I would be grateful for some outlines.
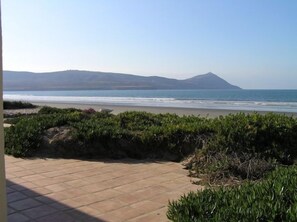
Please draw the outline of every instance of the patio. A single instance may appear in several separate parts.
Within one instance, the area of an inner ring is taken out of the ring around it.
[[[192,190],[202,189],[202,187],[192,184],[187,172],[180,163],[151,161],[123,160],[86,160],[64,159],[22,159],[9,156],[5,156],[6,166],[8,213],[8,221],[14,222],[33,221],[43,222],[52,221],[58,222],[83,221],[157,221],[168,221],[166,215],[168,200],[178,199],[182,194],[187,193]]]

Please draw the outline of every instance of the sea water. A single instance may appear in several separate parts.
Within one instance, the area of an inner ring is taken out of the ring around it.
[[[174,107],[185,108],[218,109],[234,110],[263,111],[293,112],[297,112],[297,90],[68,90],[66,91],[4,91],[4,100],[18,100],[30,102],[74,103],[81,104],[98,104],[130,106]]]

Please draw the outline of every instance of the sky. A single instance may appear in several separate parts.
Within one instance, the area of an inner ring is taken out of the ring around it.
[[[4,70],[43,72],[73,69],[128,73],[146,76],[156,75],[172,78],[182,79],[209,72],[215,73],[231,83],[247,89],[297,89],[297,0],[291,0],[24,0],[2,0],[3,58]]]

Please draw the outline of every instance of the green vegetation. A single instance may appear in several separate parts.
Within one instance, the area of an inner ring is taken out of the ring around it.
[[[280,168],[273,172],[263,181],[256,183],[246,183],[240,186],[232,187],[222,187],[216,190],[211,189],[207,189],[201,192],[196,193],[192,192],[187,195],[182,196],[179,201],[174,201],[169,203],[169,208],[167,214],[168,218],[173,221],[184,222],[207,221],[214,221],[218,222],[223,221],[276,221],[297,221],[297,194],[296,190],[297,178],[297,169],[295,166],[288,168]]]
[[[32,104],[27,102],[15,101],[4,101],[3,104],[3,108],[6,109],[17,109],[32,108],[36,108],[36,106]]]
[[[24,157],[33,156],[36,151],[40,148],[43,134],[45,130],[54,126],[62,126],[67,124],[73,121],[78,121],[79,117],[78,113],[72,113],[68,115],[57,114],[45,115],[37,115],[25,117],[19,117],[17,123],[9,128],[5,128],[5,153],[18,157]]]
[[[196,153],[188,167],[198,173],[205,173],[209,168],[212,173],[218,170],[238,171],[234,166],[236,161],[243,163],[247,162],[262,166],[268,163],[267,169],[274,168],[274,163],[287,164],[292,164],[297,156],[297,120],[292,117],[273,114],[261,115],[256,113],[248,115],[242,114],[231,115],[213,119],[203,118],[195,116],[186,116],[180,117],[173,114],[154,114],[142,112],[127,112],[117,115],[113,115],[107,112],[97,112],[93,110],[63,109],[48,107],[42,107],[37,115],[19,117],[12,120],[15,125],[5,131],[6,153],[21,156],[32,156],[40,148],[40,144],[46,130],[53,127],[66,126],[70,128],[73,141],[80,145],[82,152],[78,150],[77,156],[87,153],[96,152],[93,154],[112,156],[113,153],[136,158],[140,158],[172,156],[174,160],[180,160],[190,154]],[[238,174],[244,179],[254,174],[246,173],[242,172]],[[200,171],[202,164],[204,172]]]
[[[43,155],[61,157],[100,157],[121,158],[125,157],[140,158],[157,158],[178,161],[191,155],[187,165],[192,175],[203,179],[202,182],[218,185],[223,183],[225,187],[214,187],[198,193],[190,193],[179,200],[169,203],[168,218],[174,221],[296,221],[297,209],[297,168],[294,164],[297,157],[297,119],[283,115],[271,114],[262,115],[255,113],[247,115],[243,114],[230,115],[212,119],[193,116],[185,116],[181,117],[171,114],[153,114],[142,112],[127,112],[116,115],[105,112],[97,112],[93,110],[61,109],[44,107],[35,115],[18,117],[12,120],[15,125],[5,129],[5,136],[6,154],[22,157]],[[54,149],[48,148],[44,138],[53,132],[62,133],[67,132],[55,145]]]
[[[64,114],[76,112],[81,112],[81,110],[73,108],[60,109],[58,108],[46,106],[42,107],[39,111],[38,114]]]
[[[281,115],[271,114],[261,115],[256,113],[248,115],[242,114],[230,115],[223,117],[217,118],[212,121],[214,131],[214,135],[202,149],[198,151],[189,163],[188,168],[192,170],[192,174],[203,178],[208,182],[213,183],[224,182],[230,178],[234,177],[237,179],[252,179],[254,180],[262,178],[264,174],[274,169],[276,165],[281,164],[289,165],[293,164],[297,157],[297,122],[296,118]]]
[[[208,125],[209,120],[197,117],[179,117],[175,115],[168,114],[164,115],[157,115],[141,112],[128,112],[117,115],[113,115],[105,112],[90,112],[90,110],[83,111],[64,109],[64,110],[46,107],[41,109],[38,115],[18,118],[15,125],[5,130],[6,153],[16,156],[33,156],[37,154],[39,150],[43,148],[42,141],[45,131],[50,128],[64,126],[71,128],[72,145],[59,147],[55,154],[56,156],[69,154],[79,157],[86,156],[100,156],[118,158],[122,157],[143,158],[163,158],[173,160],[179,160],[191,153],[196,149],[202,147],[202,141],[212,130]],[[74,142],[78,146],[73,146]]]
[[[197,193],[192,192],[182,197],[177,201],[170,202],[167,214],[168,218],[173,221],[250,221],[297,221],[297,192],[296,188],[297,178],[296,156],[297,144],[297,123],[296,118],[273,114],[262,115],[256,114],[247,115],[243,114],[238,114],[217,118],[212,121],[214,131],[213,135],[202,149],[197,151],[187,166],[192,170],[194,175],[203,179],[202,181],[217,185],[224,185],[219,187],[213,187]],[[288,165],[286,168],[279,166]]]

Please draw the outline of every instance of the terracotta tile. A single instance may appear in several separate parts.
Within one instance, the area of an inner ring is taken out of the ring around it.
[[[52,171],[43,173],[39,176],[43,176],[45,178],[50,178],[63,175],[66,173],[63,171],[57,170],[59,171]]]
[[[60,191],[61,192],[56,192],[45,195],[44,196],[51,199],[58,201],[59,201],[72,198],[74,197],[71,193]]]
[[[96,175],[98,175],[98,172],[94,170],[95,171],[82,171],[75,174],[79,177],[77,178],[85,178],[90,177]]]
[[[167,188],[159,185],[153,185],[155,186],[151,186],[147,188],[140,190],[137,191],[132,194],[140,196],[144,199],[150,199],[156,196],[165,192],[171,191]]]
[[[8,219],[7,217],[8,222],[25,222],[30,221],[30,219],[22,214],[20,213],[15,213],[8,215]]]
[[[93,191],[93,193],[96,192],[103,190],[107,189],[106,188],[106,187],[101,185],[100,183],[95,183],[97,184],[86,185],[79,188],[81,189],[92,193]]]
[[[16,191],[10,188],[11,187],[6,187],[6,193],[8,194],[14,192]]]
[[[132,192],[131,194],[127,193],[128,194],[123,194],[117,197],[117,199],[127,204],[131,204],[141,201],[143,198],[141,196],[137,195],[134,195]]]
[[[131,205],[131,207],[137,209],[138,211],[143,213],[144,214],[148,212],[150,212],[165,207],[165,205],[160,203],[147,200],[146,200],[139,202]]]
[[[155,202],[161,203],[168,204],[169,200],[172,199],[172,195],[169,193],[162,193],[164,194],[156,195],[158,196],[152,198],[151,200]]]
[[[58,183],[63,183],[69,181],[78,179],[74,176],[69,174],[64,175],[58,176],[52,178],[50,178]]]
[[[127,221],[128,219],[135,218],[143,214],[143,212],[139,211],[136,209],[129,207],[122,207],[124,208],[117,209],[109,212],[103,215],[108,217],[111,216],[115,218],[119,218],[121,222],[122,221]]]
[[[106,214],[98,215],[98,221],[107,222],[121,222],[125,221],[123,219],[116,216],[110,213],[108,213]]]
[[[78,208],[86,205],[92,203],[92,201],[88,202],[90,201],[86,198],[85,200],[84,198],[84,202],[79,202],[73,199],[66,199],[60,202],[61,203],[67,206],[68,206],[73,209],[74,208]]]
[[[109,174],[100,174],[100,175],[88,177],[84,179],[85,181],[89,182],[89,184],[95,183],[99,183],[103,181],[109,180],[113,178],[113,176]]]
[[[12,207],[17,210],[23,210],[35,207],[41,205],[41,203],[33,199],[29,198],[26,199],[17,201],[10,203],[9,204],[10,207]]]
[[[116,199],[114,200],[109,200],[111,199],[107,200],[106,200],[89,205],[89,207],[93,208],[97,210],[101,213],[106,213],[106,212],[121,208],[122,207],[126,205],[126,204]]]
[[[72,217],[70,218],[74,218],[74,221],[78,221],[82,222],[85,221],[89,222],[90,221],[94,221],[95,219],[96,218],[92,216],[84,213],[84,212],[76,210],[77,209],[71,209],[64,212],[66,213],[66,214],[70,216]]]
[[[115,187],[115,189],[121,191],[121,192],[130,193],[135,191],[144,189],[145,187],[143,185],[136,182],[132,183],[126,184],[125,185],[117,187]]]
[[[66,193],[69,197],[70,198],[78,197],[84,195],[91,193],[89,192],[88,192],[79,188],[71,188],[66,190],[61,192],[63,192]]]
[[[31,175],[35,175],[33,174],[35,173],[29,170],[24,170],[22,171],[14,172],[14,175],[18,177],[23,177]]]
[[[36,188],[24,190],[23,189],[22,193],[30,197],[34,197],[42,195],[44,195],[52,193],[53,192],[45,188],[41,187],[38,187]]]
[[[100,212],[94,208],[90,207],[90,204],[89,206],[85,206],[78,208],[77,207],[77,211],[79,211],[91,216],[96,217],[100,214]]]
[[[60,211],[63,211],[72,209],[73,208],[62,203],[56,202],[52,202],[54,203],[51,203],[48,205]]]
[[[163,215],[156,215],[152,214],[149,214],[142,216],[129,220],[129,222],[157,222],[155,221],[161,222],[165,222],[170,221]]]
[[[107,190],[100,191],[93,194],[95,197],[96,195],[96,198],[100,201],[108,199],[118,198],[117,197],[123,194],[122,192],[111,189],[107,189]]]
[[[48,197],[44,195],[42,195],[34,197],[34,199],[44,204],[51,204],[57,202],[57,201]]]
[[[10,185],[20,184],[26,182],[28,182],[23,179],[19,177],[14,177],[16,178],[11,179],[11,181]]]
[[[8,188],[14,189],[12,190],[20,191],[28,189],[22,185],[16,184],[11,186]]]
[[[138,221],[156,221],[165,222],[169,222],[169,221],[166,214],[167,214],[167,209],[168,211],[167,205],[166,207],[159,209],[150,213],[143,217],[145,218],[142,219]],[[153,219],[158,219],[156,220]]]
[[[23,179],[30,182],[33,181],[44,179],[47,178],[41,175],[36,174],[34,173],[33,175],[25,176],[21,178]]]
[[[50,185],[59,183],[60,181],[54,179],[56,178],[44,178],[44,179],[33,181],[31,182],[37,185],[38,186],[48,186]]]
[[[95,196],[91,194],[87,194],[89,195],[86,195],[70,199],[63,201],[63,203],[65,203],[70,206],[74,207],[78,207],[82,206],[87,205],[98,202],[98,198]]]
[[[175,199],[191,190],[200,189],[201,187],[191,184],[191,178],[187,177],[187,173],[180,164],[176,163],[152,161],[153,162],[130,160],[104,160],[100,162],[96,161],[65,159],[20,159],[6,156],[8,166],[6,167],[7,177],[7,189],[10,211],[10,215],[16,215],[16,213],[24,213],[23,218],[27,219],[26,215],[38,219],[37,221],[103,221],[167,221],[166,212],[169,199]],[[14,207],[18,208],[20,211],[15,211]],[[49,210],[46,211],[47,206]]]
[[[66,190],[67,193],[67,189],[71,188],[71,186],[64,183],[59,183],[61,184],[55,184],[47,186],[45,188],[53,192],[57,192],[61,191]]]
[[[25,187],[27,189],[32,189],[38,187],[37,185],[30,182],[24,182],[20,184],[22,185],[21,186]]]
[[[9,173],[6,169],[6,179],[12,179],[16,177],[16,175],[14,173],[10,172]]]
[[[22,211],[22,215],[23,214],[33,219],[34,219],[45,216],[51,214],[58,211],[54,208],[47,205],[42,205],[34,208],[31,208],[27,210]]]
[[[75,220],[76,219],[67,214],[63,212],[56,212],[58,213],[51,214],[44,217],[42,217],[35,220],[38,222],[74,222]]]
[[[12,192],[8,194],[7,197],[7,201],[8,203],[20,200],[25,199],[28,197],[20,192]]]
[[[75,180],[69,181],[65,181],[65,184],[69,185],[73,187],[80,187],[84,186],[89,185],[89,182],[82,179],[77,179]]]
[[[10,214],[14,213],[16,211],[12,208],[8,207],[7,209],[7,213]]]
[[[11,167],[7,167],[8,164],[6,164],[6,171],[7,173],[12,172],[16,173],[15,172],[23,171],[24,169],[24,168],[16,166]]]

